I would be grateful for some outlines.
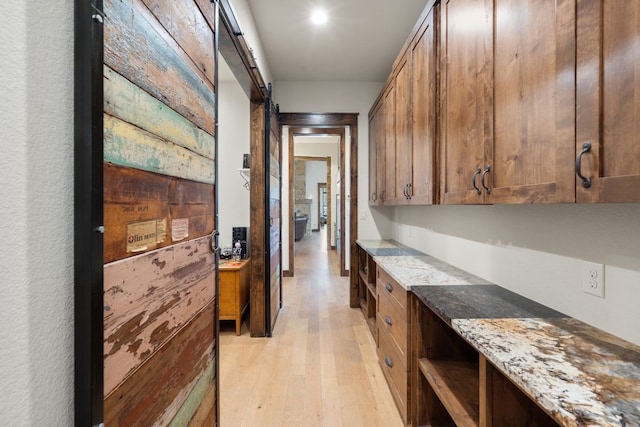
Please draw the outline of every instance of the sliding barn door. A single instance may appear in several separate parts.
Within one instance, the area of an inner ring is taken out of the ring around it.
[[[267,100],[267,111],[265,119],[267,126],[267,139],[266,144],[268,148],[268,196],[268,224],[269,230],[267,234],[269,241],[266,247],[269,248],[269,288],[267,304],[268,309],[267,316],[268,324],[267,336],[271,335],[274,326],[282,303],[281,269],[281,227],[282,223],[281,212],[281,139],[277,109],[272,106],[271,99]]]
[[[105,426],[144,426],[149,425],[214,426],[217,419],[217,335],[216,284],[217,262],[211,238],[216,227],[215,157],[216,101],[216,41],[213,33],[217,20],[217,4],[207,0],[104,0],[104,7],[104,410]]]
[[[253,102],[251,106],[251,151],[252,155],[251,174],[251,258],[250,327],[251,335],[256,337],[271,336],[281,305],[281,147],[280,128],[277,108],[273,106],[270,96],[271,91],[269,86],[269,96],[266,102]]]

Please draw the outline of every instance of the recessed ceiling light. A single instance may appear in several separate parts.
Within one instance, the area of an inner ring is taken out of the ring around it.
[[[314,24],[319,25],[325,24],[327,22],[328,18],[327,13],[321,9],[317,9],[312,12],[311,16],[311,20]]]

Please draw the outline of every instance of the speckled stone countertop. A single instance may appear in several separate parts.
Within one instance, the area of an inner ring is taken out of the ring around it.
[[[401,244],[392,240],[358,240],[357,243],[371,255],[374,256],[416,256],[425,255],[425,254],[417,250]]]
[[[374,261],[401,285],[412,292],[428,307],[449,324],[472,346],[558,421],[562,426],[640,426],[640,347],[563,314],[424,254],[417,255],[410,253],[409,248],[393,241],[362,240],[357,243],[374,257]],[[396,254],[386,254],[381,249],[402,250]]]
[[[640,347],[634,345],[572,318],[541,319],[529,318],[497,319],[456,319],[452,321],[453,328],[511,380],[527,393],[562,425],[571,426],[640,426]]]

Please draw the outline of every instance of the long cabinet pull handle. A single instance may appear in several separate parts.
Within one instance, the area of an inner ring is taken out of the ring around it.
[[[391,316],[387,316],[385,317],[385,321],[389,326],[393,325],[393,322],[391,318],[389,317]]]
[[[582,147],[582,149],[578,155],[576,159],[575,170],[578,177],[582,180],[582,184],[583,188],[590,188],[592,184],[591,179],[586,177],[582,175],[581,164],[582,156],[586,153],[590,152],[592,147],[591,142],[585,142]]]
[[[477,177],[481,174],[482,171],[480,167],[478,167],[473,175],[472,180],[472,185],[473,187],[476,191],[478,195],[481,195],[482,193],[481,189],[476,185],[476,181]]]
[[[485,182],[485,178],[488,173],[490,173],[491,169],[491,166],[489,165],[488,164],[484,171],[481,178],[481,183],[482,187],[486,190],[487,194],[490,194],[491,192],[491,188],[486,185]]]
[[[393,287],[390,283],[386,283],[385,287],[388,292],[392,292],[393,291]]]
[[[385,359],[385,364],[390,368],[394,367],[393,366],[393,362],[392,359],[388,356],[386,356]]]

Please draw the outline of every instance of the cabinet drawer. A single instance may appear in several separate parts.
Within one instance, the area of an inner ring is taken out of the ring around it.
[[[397,302],[402,309],[406,310],[407,304],[407,291],[393,279],[381,268],[377,266],[376,275],[376,281],[378,290],[378,294],[388,294]]]
[[[406,364],[389,334],[383,329],[378,329],[378,340],[379,344],[378,351],[379,362],[390,389],[391,393],[405,423],[407,420],[407,390],[408,374]]]
[[[390,295],[381,294],[378,299],[378,311],[377,326],[379,330],[384,330],[391,338],[397,347],[406,364],[407,357],[408,327],[406,317],[406,311],[403,311]]]

